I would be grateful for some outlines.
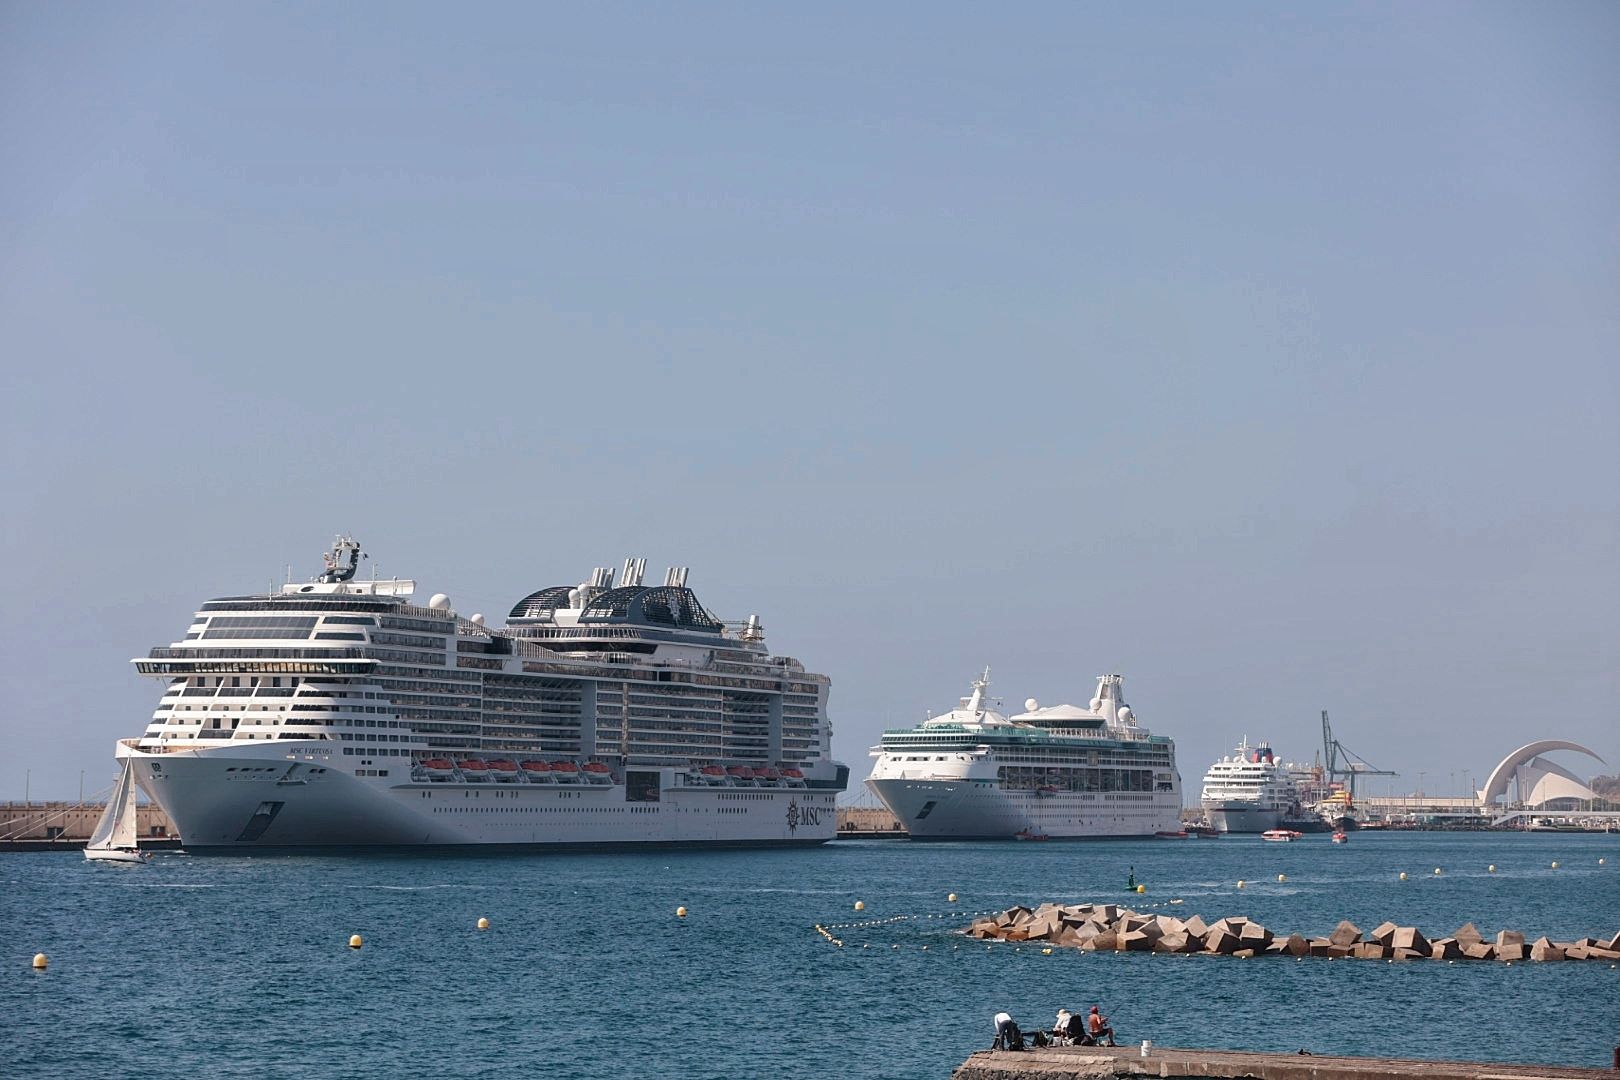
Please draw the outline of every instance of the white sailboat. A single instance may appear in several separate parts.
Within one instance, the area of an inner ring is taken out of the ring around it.
[[[150,855],[139,850],[137,840],[136,785],[131,761],[126,758],[121,774],[102,816],[84,851],[87,860],[132,863],[145,863],[150,861]]]

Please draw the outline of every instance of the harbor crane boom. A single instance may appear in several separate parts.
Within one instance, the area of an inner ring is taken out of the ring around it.
[[[1324,709],[1321,714],[1323,737],[1323,750],[1326,766],[1325,770],[1330,780],[1345,778],[1351,803],[1355,803],[1355,784],[1357,775],[1378,776],[1397,776],[1395,771],[1378,769],[1345,747],[1333,736],[1328,712]]]

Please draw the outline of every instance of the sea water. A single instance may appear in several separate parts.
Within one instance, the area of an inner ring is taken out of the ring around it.
[[[1019,903],[1109,901],[1181,917],[1246,915],[1275,930],[1324,935],[1345,917],[1367,930],[1387,919],[1442,937],[1469,920],[1489,935],[1504,927],[1561,938],[1620,931],[1620,835],[1362,833],[1340,846],[1319,835],[1280,845],[1250,837],[1093,843],[838,842],[815,850],[609,854],[192,856],[161,852],[147,868],[86,863],[78,853],[0,855],[0,1076],[125,1077],[485,1076],[566,1077],[944,1077],[970,1053],[990,1045],[993,1014],[1006,1008],[1027,1030],[1050,1026],[1058,1009],[1103,1008],[1122,1042],[1154,1045],[1606,1065],[1620,1034],[1620,971],[1608,963],[1417,962],[1099,954],[972,941],[958,933],[975,915]],[[36,951],[51,957],[45,973],[28,967]],[[1125,892],[1132,871],[1146,893]]]

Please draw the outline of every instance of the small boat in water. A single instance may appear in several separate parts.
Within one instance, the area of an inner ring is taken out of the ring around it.
[[[1022,841],[1045,841],[1050,838],[1047,834],[1026,828],[1014,834],[1014,839]]]
[[[139,850],[137,835],[136,787],[131,759],[125,759],[124,767],[103,814],[84,851],[86,860],[141,864],[149,862],[152,856]]]
[[[1294,830],[1282,829],[1271,829],[1262,833],[1262,840],[1269,842],[1291,842],[1300,838],[1303,834]]]
[[[1334,832],[1331,837],[1331,842],[1337,844],[1343,844],[1348,842],[1348,836],[1346,832],[1340,830]]]

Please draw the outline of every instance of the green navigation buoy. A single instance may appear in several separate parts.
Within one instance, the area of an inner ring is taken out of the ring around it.
[[[1129,873],[1127,887],[1127,892],[1135,893],[1139,891],[1139,887],[1134,877],[1134,867],[1132,866]]]

